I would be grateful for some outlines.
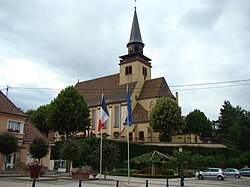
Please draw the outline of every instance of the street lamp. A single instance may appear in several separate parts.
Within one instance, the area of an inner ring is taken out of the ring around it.
[[[180,157],[180,186],[184,186],[184,182],[183,167],[183,159],[181,154]],[[179,152],[181,153],[183,150],[182,146],[179,147]]]

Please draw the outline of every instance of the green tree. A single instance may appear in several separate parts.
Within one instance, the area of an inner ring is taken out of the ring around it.
[[[193,169],[201,170],[202,165],[203,167],[204,160],[204,156],[198,153],[194,155],[193,154],[191,158],[191,162]]]
[[[102,154],[102,162],[104,170],[105,178],[106,178],[107,171],[113,169],[113,168],[120,160],[120,150],[118,145],[111,141],[105,140],[103,141]],[[98,162],[100,161],[100,144],[97,145],[95,152],[95,161]]]
[[[67,163],[66,172],[68,172],[70,171],[70,167],[72,162],[79,161],[80,158],[82,154],[80,144],[77,140],[73,139],[68,139],[62,143],[60,151],[60,155],[62,159],[67,160]]]
[[[30,120],[41,132],[47,136],[48,136],[49,131],[53,129],[52,128],[50,124],[48,119],[49,117],[49,112],[50,106],[48,103],[47,105],[43,105],[37,108],[39,109],[32,111],[27,111],[29,112],[31,117]]]
[[[91,158],[93,158],[93,154],[94,150],[93,146],[91,146],[84,142],[80,142],[81,157],[77,160],[73,162],[73,167],[82,166],[89,164],[90,164],[94,163],[93,159]]]
[[[220,114],[219,118],[217,122],[218,129],[216,131],[218,137],[223,138],[224,138],[233,142],[234,142],[237,147],[244,151],[249,151],[250,149],[250,143],[248,140],[248,135],[250,132],[250,113],[239,106],[233,107],[230,103],[229,101],[225,101],[224,104],[220,110]]]
[[[170,98],[163,97],[163,98],[158,99],[154,108],[152,109],[150,117],[150,125],[153,129],[154,131],[159,132],[161,136],[161,140],[170,141],[171,141],[171,136],[182,129],[183,123],[183,119],[181,115],[181,109],[178,105],[176,101]]]
[[[211,137],[212,135],[212,122],[208,119],[204,113],[197,109],[195,109],[195,110],[191,112],[186,116],[185,121],[186,126],[185,127],[185,131],[191,133],[195,133],[200,135],[203,137]]]
[[[38,138],[34,139],[30,146],[30,152],[32,156],[32,158],[37,159],[40,161],[41,161],[41,159],[47,155],[49,147],[48,143],[42,138]]]
[[[6,156],[7,157],[8,155],[17,151],[17,145],[18,141],[16,137],[13,135],[7,132],[4,132],[0,134],[0,153]]]
[[[218,126],[217,134],[219,137],[229,139],[228,135],[231,127],[235,121],[236,117],[235,114],[235,110],[234,108],[229,101],[224,101],[224,105],[223,103],[221,110],[220,108],[220,114],[219,118],[217,122],[217,128]]]
[[[250,133],[250,112],[246,111],[244,111],[244,115],[240,120],[239,125],[237,127],[237,131],[235,131],[236,135],[234,134],[237,138],[235,141],[236,141],[236,144],[240,150],[246,151],[250,151],[250,142],[248,137]],[[234,132],[233,130],[232,132]],[[239,136],[236,136],[237,135]]]
[[[29,115],[30,116],[32,116],[36,110],[30,109],[25,112],[25,113]]]
[[[60,92],[56,98],[51,102],[51,111],[49,116],[49,120],[54,130],[60,131],[58,132],[66,135],[66,139],[68,139],[70,135],[74,135],[73,134],[78,132],[85,131],[89,125],[90,124],[90,120],[89,116],[90,116],[88,107],[84,99],[79,93],[77,90],[75,90],[73,86],[69,86]]]
[[[183,173],[185,168],[187,170],[189,169],[189,165],[191,157],[190,156],[191,152],[189,151],[184,151],[186,150],[179,152],[181,151],[175,150],[173,150],[173,157],[170,161],[175,164],[177,164],[180,176],[182,171]]]

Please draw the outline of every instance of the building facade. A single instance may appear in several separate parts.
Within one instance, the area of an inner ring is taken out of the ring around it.
[[[35,138],[43,138],[49,143],[48,139],[31,123],[27,122],[28,116],[19,109],[0,91],[0,133],[4,132],[8,132],[14,135],[18,140],[18,147],[17,151],[9,155],[5,156],[0,153],[0,170],[9,170],[16,166],[17,167],[26,166],[33,161],[33,159],[30,154],[29,149],[30,145]],[[50,145],[49,147],[49,151],[46,157],[42,158],[42,163],[45,167],[49,167],[50,162]]]
[[[151,63],[151,59],[143,54],[144,44],[142,41],[136,8],[134,12],[133,20],[129,42],[126,47],[128,48],[127,54],[120,56],[119,71],[117,74],[110,75],[86,81],[79,82],[74,86],[85,99],[91,111],[91,120],[90,135],[95,136],[98,134],[97,129],[102,94],[104,94],[106,104],[109,112],[110,118],[104,125],[102,132],[107,138],[125,140],[126,140],[128,136],[131,141],[140,142],[159,142],[159,133],[155,132],[150,128],[149,121],[150,112],[156,103],[156,100],[162,97],[169,97],[176,100],[175,96],[171,92],[167,83],[164,77],[156,78],[151,79],[151,72],[152,68]],[[132,118],[133,123],[131,127],[125,124],[125,120],[127,113],[126,91],[127,86],[131,94]]]

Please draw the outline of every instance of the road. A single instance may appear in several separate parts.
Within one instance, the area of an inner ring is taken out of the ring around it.
[[[107,180],[94,180],[82,181],[81,187],[117,187],[117,181],[119,181],[118,184],[119,187],[146,187],[146,180],[148,180],[148,187],[166,187],[167,185],[166,179],[154,179],[136,178],[130,177],[129,182],[127,177],[108,176]],[[227,178],[223,181],[211,180],[199,180],[195,178],[191,178],[185,179],[185,187],[250,187],[250,177],[243,177],[239,179],[233,178]],[[63,179],[41,178],[36,183],[35,187],[56,187],[60,186],[75,187],[79,187],[79,182],[67,179]],[[0,177],[0,187],[32,187],[33,181],[27,177]],[[168,181],[169,187],[173,187],[180,186],[180,179],[169,179]]]

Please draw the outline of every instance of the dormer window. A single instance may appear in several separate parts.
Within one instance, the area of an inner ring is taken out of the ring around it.
[[[130,65],[131,66],[126,66],[125,69],[125,75],[126,75],[132,74],[132,66]]]

